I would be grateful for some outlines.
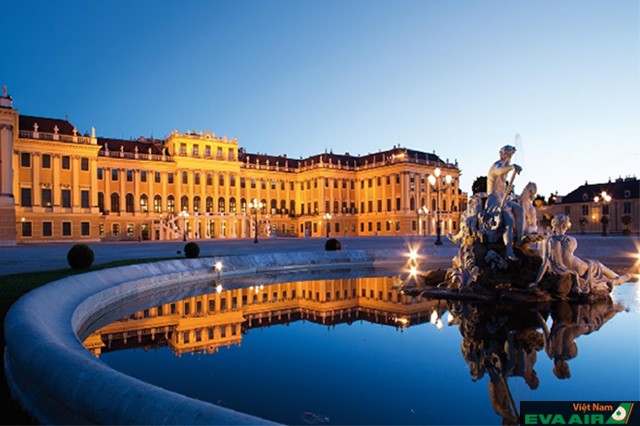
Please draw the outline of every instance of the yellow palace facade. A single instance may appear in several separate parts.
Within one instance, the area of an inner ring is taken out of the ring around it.
[[[96,137],[94,130],[82,136],[68,120],[21,115],[4,89],[0,103],[0,244],[71,241],[200,239],[253,237],[256,227],[261,236],[305,236],[428,235],[436,233],[436,218],[439,213],[443,233],[457,231],[465,194],[458,187],[460,171],[456,163],[449,163],[432,154],[399,147],[365,156],[338,155],[331,152],[300,159],[249,153],[239,147],[237,139],[221,138],[210,132],[174,131],[166,138],[129,140]],[[433,187],[427,178],[438,172],[442,173]],[[451,175],[450,183],[443,178]]]

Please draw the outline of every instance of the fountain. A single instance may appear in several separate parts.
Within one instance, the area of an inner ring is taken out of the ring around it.
[[[523,168],[509,162],[517,149],[508,145],[500,149],[500,159],[490,167],[487,180],[487,194],[474,195],[469,201],[466,211],[462,214],[460,232],[448,237],[460,247],[452,262],[452,267],[446,271],[436,271],[424,277],[422,281],[426,288],[417,287],[406,291],[444,298],[487,300],[540,301],[558,300],[591,301],[608,298],[614,286],[629,280],[629,275],[619,275],[596,260],[584,260],[574,255],[578,241],[565,233],[571,225],[568,216],[558,215],[552,220],[552,233],[538,232],[535,210],[532,202],[537,190],[535,183],[528,183],[520,197],[512,194],[513,182]]]

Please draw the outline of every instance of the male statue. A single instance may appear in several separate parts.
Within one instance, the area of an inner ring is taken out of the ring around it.
[[[518,260],[513,251],[513,242],[514,230],[516,234],[517,241],[521,241],[523,234],[523,214],[521,206],[509,198],[512,183],[515,176],[521,172],[522,168],[515,164],[510,164],[510,160],[515,153],[516,148],[507,144],[499,150],[500,159],[493,164],[488,171],[487,182],[487,186],[488,198],[486,204],[486,212],[496,218],[496,226],[502,224],[504,228],[503,240],[506,247],[507,258],[511,260]],[[507,183],[507,174],[512,171],[511,183]]]

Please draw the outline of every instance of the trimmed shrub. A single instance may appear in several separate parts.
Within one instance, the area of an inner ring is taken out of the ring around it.
[[[83,244],[75,244],[69,251],[67,255],[67,259],[68,263],[72,269],[77,270],[85,269],[89,268],[92,264],[94,260],[94,253],[92,249],[87,245]]]
[[[200,253],[200,249],[197,243],[193,242],[190,242],[185,245],[184,250],[185,256],[188,258],[196,258],[198,257]]]
[[[341,244],[337,239],[333,238],[326,240],[325,246],[325,250],[328,251],[332,251],[341,250]]]

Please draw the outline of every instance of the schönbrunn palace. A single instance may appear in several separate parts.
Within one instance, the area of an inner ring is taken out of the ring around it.
[[[442,233],[457,232],[461,208],[467,196],[458,189],[460,172],[457,164],[442,160],[434,154],[398,147],[364,156],[340,155],[330,152],[299,159],[250,153],[239,147],[237,140],[220,137],[210,132],[174,131],[165,139],[144,139],[130,140],[96,137],[94,130],[82,136],[68,120],[21,115],[4,87],[0,103],[0,245],[35,242],[236,238],[252,237],[257,222],[260,235],[301,237],[310,236],[432,235],[436,232],[436,213],[440,214]],[[435,186],[429,185],[428,176],[437,174],[436,169],[442,172]],[[452,178],[450,184],[444,179],[447,174]]]

